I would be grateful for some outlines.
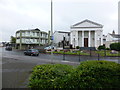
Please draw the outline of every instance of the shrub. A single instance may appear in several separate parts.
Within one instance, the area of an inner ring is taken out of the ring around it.
[[[120,80],[120,64],[114,63],[116,62],[102,61],[85,61],[87,62],[82,62],[76,69],[76,71],[72,73],[72,74],[68,79],[68,85],[72,87],[79,88],[120,88],[120,84],[119,86]]]
[[[76,49],[79,49],[81,47],[77,46],[76,45]]]
[[[110,48],[111,50],[115,50],[120,51],[120,43],[112,43],[111,45],[110,43]]]
[[[69,73],[72,72],[73,68],[73,67],[69,65],[55,64],[51,65],[53,64],[47,64],[45,65],[39,65],[34,68],[31,76],[30,79],[29,87],[34,88],[60,88],[64,86],[64,83],[63,82]]]
[[[105,47],[106,46],[102,45],[98,47],[98,51],[99,50],[105,49]]]
[[[110,48],[106,48],[106,50],[110,50]]]
[[[56,64],[52,65],[49,64],[45,65],[39,65],[34,68],[32,74],[30,78],[29,87],[34,88],[120,88],[120,64],[114,63],[116,62],[104,61],[84,61],[86,62],[81,62],[81,64],[75,68],[71,67],[73,66],[67,65]]]

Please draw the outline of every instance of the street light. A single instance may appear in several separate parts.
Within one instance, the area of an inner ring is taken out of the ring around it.
[[[53,57],[52,59],[53,56],[53,14],[52,13],[53,13],[52,9],[53,7],[52,0],[51,0],[51,64],[52,62]]]

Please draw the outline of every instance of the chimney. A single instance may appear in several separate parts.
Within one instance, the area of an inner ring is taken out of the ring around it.
[[[113,30],[112,34],[115,34],[115,31]]]

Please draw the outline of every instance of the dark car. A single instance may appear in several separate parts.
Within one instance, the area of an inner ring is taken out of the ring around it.
[[[11,46],[7,46],[5,49],[5,50],[12,51],[12,47]]]
[[[39,51],[36,49],[29,49],[25,51],[24,52],[25,55],[29,55],[34,56],[32,55],[39,56]]]

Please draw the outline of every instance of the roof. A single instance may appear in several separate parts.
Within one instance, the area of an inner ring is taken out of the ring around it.
[[[70,27],[72,28],[102,28],[104,26],[101,24],[99,24],[90,20],[86,19],[87,20],[84,20],[75,24]],[[83,23],[87,23],[91,24],[91,26],[87,25],[89,26],[85,25],[87,26],[83,25]]]
[[[120,38],[120,34],[109,34],[114,38]]]
[[[32,29],[24,30],[19,30],[16,32],[23,31],[40,31],[37,27],[36,29]]]
[[[15,32],[17,33],[21,31],[40,31],[40,29],[36,28],[37,29],[33,29],[23,30],[19,30]],[[40,32],[45,33],[46,33],[48,32],[42,31]]]
[[[59,33],[69,33],[71,32],[61,31],[55,31],[54,33],[58,32]]]

